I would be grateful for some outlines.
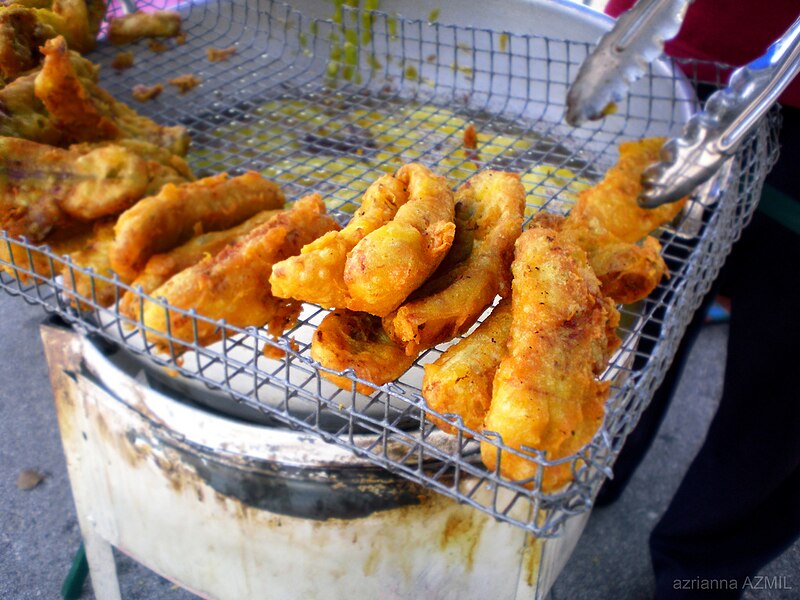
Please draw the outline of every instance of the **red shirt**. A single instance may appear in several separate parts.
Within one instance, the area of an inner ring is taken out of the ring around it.
[[[738,66],[745,64],[763,54],[771,43],[783,34],[800,15],[800,2],[796,0],[764,0],[760,2],[745,0],[696,0],[688,7],[686,16],[678,36],[666,44],[666,53],[672,56],[716,61]],[[800,77],[796,77],[780,98],[782,104],[800,107]],[[610,0],[605,10],[607,14],[616,17],[634,4],[634,0]],[[699,76],[704,79],[707,73],[700,71]],[[712,74],[714,70],[708,70],[708,76]]]

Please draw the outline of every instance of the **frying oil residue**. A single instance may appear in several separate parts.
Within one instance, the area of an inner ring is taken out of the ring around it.
[[[294,198],[310,192],[321,192],[329,208],[352,214],[357,207],[360,196],[381,173],[390,173],[406,162],[423,161],[459,184],[485,167],[519,172],[528,195],[528,215],[552,197],[570,204],[589,183],[569,168],[584,169],[585,164],[565,162],[570,153],[549,139],[496,116],[477,112],[459,113],[447,107],[411,101],[396,97],[324,90],[300,97],[285,94],[245,111],[234,111],[235,117],[209,130],[193,133],[195,143],[189,158],[197,173],[253,169],[282,184],[288,196]],[[472,124],[474,128],[474,142],[465,147],[464,137]]]

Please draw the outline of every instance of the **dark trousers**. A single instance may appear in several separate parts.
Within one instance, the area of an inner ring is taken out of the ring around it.
[[[747,577],[753,575],[800,536],[800,313],[800,236],[771,218],[758,212],[731,253],[713,290],[706,299],[704,309],[718,290],[731,299],[731,316],[726,369],[721,401],[703,444],[650,538],[651,557],[656,577],[656,598],[739,597]],[[687,356],[703,323],[703,308],[695,316],[664,381],[623,448],[614,468],[616,478],[608,482],[598,497],[598,505],[607,504],[619,495],[652,442],[668,407]],[[783,135],[787,148],[771,182],[797,198],[800,190],[798,162],[797,111],[793,111]],[[697,591],[703,582],[729,590]],[[694,580],[693,590],[680,589],[687,580]],[[800,574],[796,578],[788,583],[800,590]]]

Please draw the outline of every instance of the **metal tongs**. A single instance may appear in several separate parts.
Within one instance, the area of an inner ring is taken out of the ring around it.
[[[679,137],[668,140],[661,150],[661,161],[648,168],[642,176],[643,190],[639,198],[640,206],[651,208],[680,199],[711,178],[726,160],[731,156],[764,114],[772,106],[800,69],[800,17],[782,37],[775,41],[762,56],[732,72],[728,85],[710,96],[702,109],[690,118]],[[587,119],[597,120],[612,112],[614,104],[626,95],[631,84],[645,73],[645,66],[662,54],[664,41],[677,35],[691,0],[640,0],[634,7],[620,16],[612,30],[602,37],[593,53],[585,60],[568,92],[566,121],[575,127]]]

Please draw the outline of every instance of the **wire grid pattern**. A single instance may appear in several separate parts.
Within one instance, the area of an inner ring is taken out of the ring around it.
[[[332,20],[312,19],[279,2],[221,1],[182,5],[187,41],[158,53],[141,43],[135,45],[136,67],[116,73],[107,65],[119,49],[102,45],[91,59],[105,65],[101,82],[114,96],[129,103],[132,85],[161,82],[188,71],[203,80],[199,87],[183,97],[168,88],[157,101],[135,107],[161,124],[185,124],[194,139],[189,161],[198,175],[255,169],[279,181],[291,200],[315,190],[324,194],[330,211],[344,223],[357,206],[359,196],[380,172],[391,172],[410,159],[429,164],[458,184],[483,167],[520,171],[528,196],[528,217],[540,209],[566,213],[577,195],[617,159],[617,144],[634,129],[641,136],[677,133],[689,102],[676,92],[679,77],[655,73],[600,125],[573,130],[560,124],[567,87],[590,48],[582,43],[415,21],[346,7]],[[427,350],[404,376],[367,397],[355,392],[356,376],[350,371],[340,373],[353,381],[352,390],[338,389],[321,376],[326,370],[309,358],[310,336],[327,311],[307,305],[297,326],[276,341],[258,327],[241,329],[177,308],[38,246],[0,233],[1,286],[8,292],[59,314],[88,334],[97,334],[143,357],[143,365],[177,374],[187,395],[215,394],[259,412],[275,423],[313,433],[409,479],[543,537],[557,535],[565,519],[588,510],[619,449],[660,382],[689,321],[757,204],[764,178],[776,157],[776,114],[771,112],[732,160],[705,202],[696,204],[689,216],[662,231],[660,240],[672,275],[646,301],[622,308],[621,345],[604,376],[613,383],[605,420],[592,442],[576,455],[552,462],[534,451],[538,474],[531,481],[509,481],[480,463],[480,441],[519,456],[492,432],[471,431],[457,418],[427,409],[419,391],[424,364],[437,359],[445,346]],[[223,339],[208,347],[167,336],[168,351],[155,347],[153,330],[118,313],[120,297],[130,291],[169,310],[215,325]],[[540,485],[544,466],[570,462],[575,480],[557,493],[544,494]],[[211,63],[204,59],[208,47],[236,47],[236,54],[227,62]],[[463,148],[464,127],[473,122],[479,134],[478,152]],[[115,305],[99,306],[96,285],[114,285]],[[459,433],[447,436],[431,423],[429,414],[453,421]],[[88,277],[91,294],[76,296],[75,283]],[[278,347],[284,358],[268,359],[264,347]],[[142,8],[161,8],[160,2],[141,2]]]

